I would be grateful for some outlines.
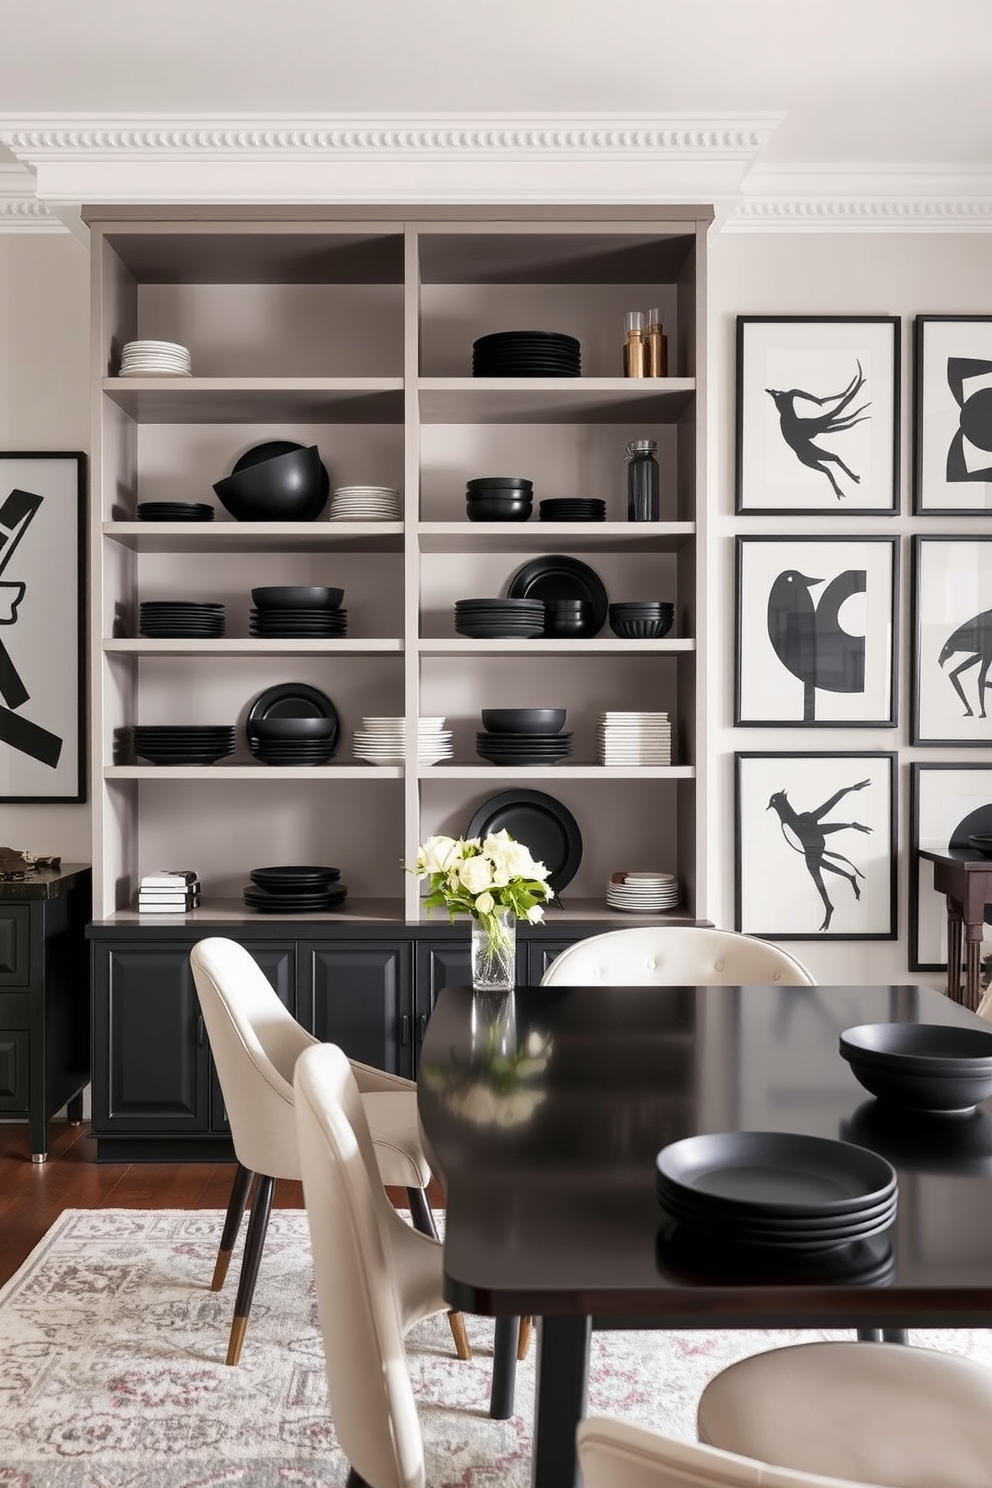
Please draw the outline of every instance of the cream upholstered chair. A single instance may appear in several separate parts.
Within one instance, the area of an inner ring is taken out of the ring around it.
[[[219,1291],[225,1279],[253,1178],[257,1175],[226,1361],[237,1365],[243,1344],[272,1204],[275,1179],[300,1179],[292,1081],[295,1064],[302,1052],[317,1043],[290,1014],[247,949],[230,939],[215,937],[201,940],[190,953],[192,971],[230,1125],[238,1163],[210,1289]],[[424,1190],[432,1178],[420,1142],[414,1083],[363,1064],[352,1064],[373,1135],[378,1171],[383,1184],[407,1188],[415,1223],[428,1234],[436,1233]],[[451,1326],[459,1358],[471,1357],[461,1315],[452,1313]]]
[[[974,1361],[925,1348],[885,1343],[864,1344],[833,1341],[781,1347],[752,1356],[727,1367],[705,1386],[698,1407],[698,1434],[701,1442],[784,1468],[903,1488],[987,1488],[992,1478],[992,1371]]]
[[[815,985],[814,979],[801,962],[776,946],[737,932],[692,926],[639,926],[607,932],[581,940],[561,953],[546,970],[540,985],[726,985],[771,984],[802,986]]]
[[[578,1424],[576,1441],[583,1488],[850,1488],[850,1481],[783,1469],[703,1445],[674,1440],[657,1431],[608,1418],[590,1417]]]
[[[423,1442],[404,1349],[404,1333],[416,1322],[447,1307],[442,1296],[442,1250],[439,1242],[406,1226],[389,1203],[376,1176],[376,1161],[364,1105],[348,1060],[337,1046],[324,1045],[306,1050],[298,1061],[294,1079],[299,1148],[305,1201],[311,1237],[331,1411],[336,1436],[353,1470],[373,1488],[424,1488]]]

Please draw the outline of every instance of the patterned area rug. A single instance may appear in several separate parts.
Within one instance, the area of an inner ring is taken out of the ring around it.
[[[223,1364],[240,1256],[221,1294],[207,1291],[223,1216],[218,1212],[217,1211],[66,1210],[0,1295],[0,1488],[343,1488],[348,1470],[329,1417],[305,1213],[274,1210],[241,1364],[232,1370]],[[467,1320],[475,1357],[469,1364],[455,1360],[444,1316],[419,1325],[409,1338],[409,1364],[424,1431],[429,1488],[524,1488],[528,1486],[535,1350],[519,1368],[515,1418],[499,1423],[488,1418],[493,1329],[485,1319]],[[754,1332],[595,1333],[590,1383],[590,1410],[656,1426],[674,1436],[693,1439],[695,1406],[704,1383],[730,1360],[789,1341],[849,1334]],[[990,1334],[963,1331],[913,1334],[914,1340],[992,1361]]]

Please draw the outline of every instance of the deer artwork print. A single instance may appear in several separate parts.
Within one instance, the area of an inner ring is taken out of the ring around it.
[[[860,484],[861,478],[836,451],[816,443],[816,439],[829,439],[841,435],[856,425],[869,419],[870,399],[851,410],[850,405],[860,394],[866,380],[859,360],[855,375],[841,392],[821,396],[798,387],[785,390],[765,388],[777,411],[782,437],[802,465],[824,476],[831,486],[837,499],[842,500],[846,495],[830,466],[835,466],[855,485]],[[817,413],[803,413],[803,405],[816,405],[821,411]]]
[[[797,810],[789,801],[785,789],[771,795],[766,810],[775,810],[779,817],[782,834],[789,847],[803,855],[806,869],[823,904],[824,916],[819,928],[821,934],[829,929],[835,910],[824,882],[824,872],[846,879],[851,887],[855,900],[861,900],[861,891],[858,881],[866,876],[845,855],[826,846],[827,837],[843,831],[853,830],[866,835],[873,831],[871,827],[857,821],[829,822],[823,820],[848,793],[862,790],[872,784],[869,778],[840,788],[818,807],[807,811]]]

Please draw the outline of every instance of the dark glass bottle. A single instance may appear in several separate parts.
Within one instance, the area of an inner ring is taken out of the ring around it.
[[[655,440],[637,440],[629,443],[626,448],[627,474],[627,513],[629,521],[656,521],[660,519],[660,470],[656,456],[657,444]]]

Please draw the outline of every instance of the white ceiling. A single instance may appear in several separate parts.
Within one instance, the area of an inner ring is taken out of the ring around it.
[[[107,116],[235,114],[452,113],[730,113],[780,112],[785,115],[761,156],[761,166],[818,163],[975,166],[992,163],[992,0],[544,0],[172,0],[155,4],[133,0],[24,0],[0,6],[0,110],[7,117],[81,112]]]

